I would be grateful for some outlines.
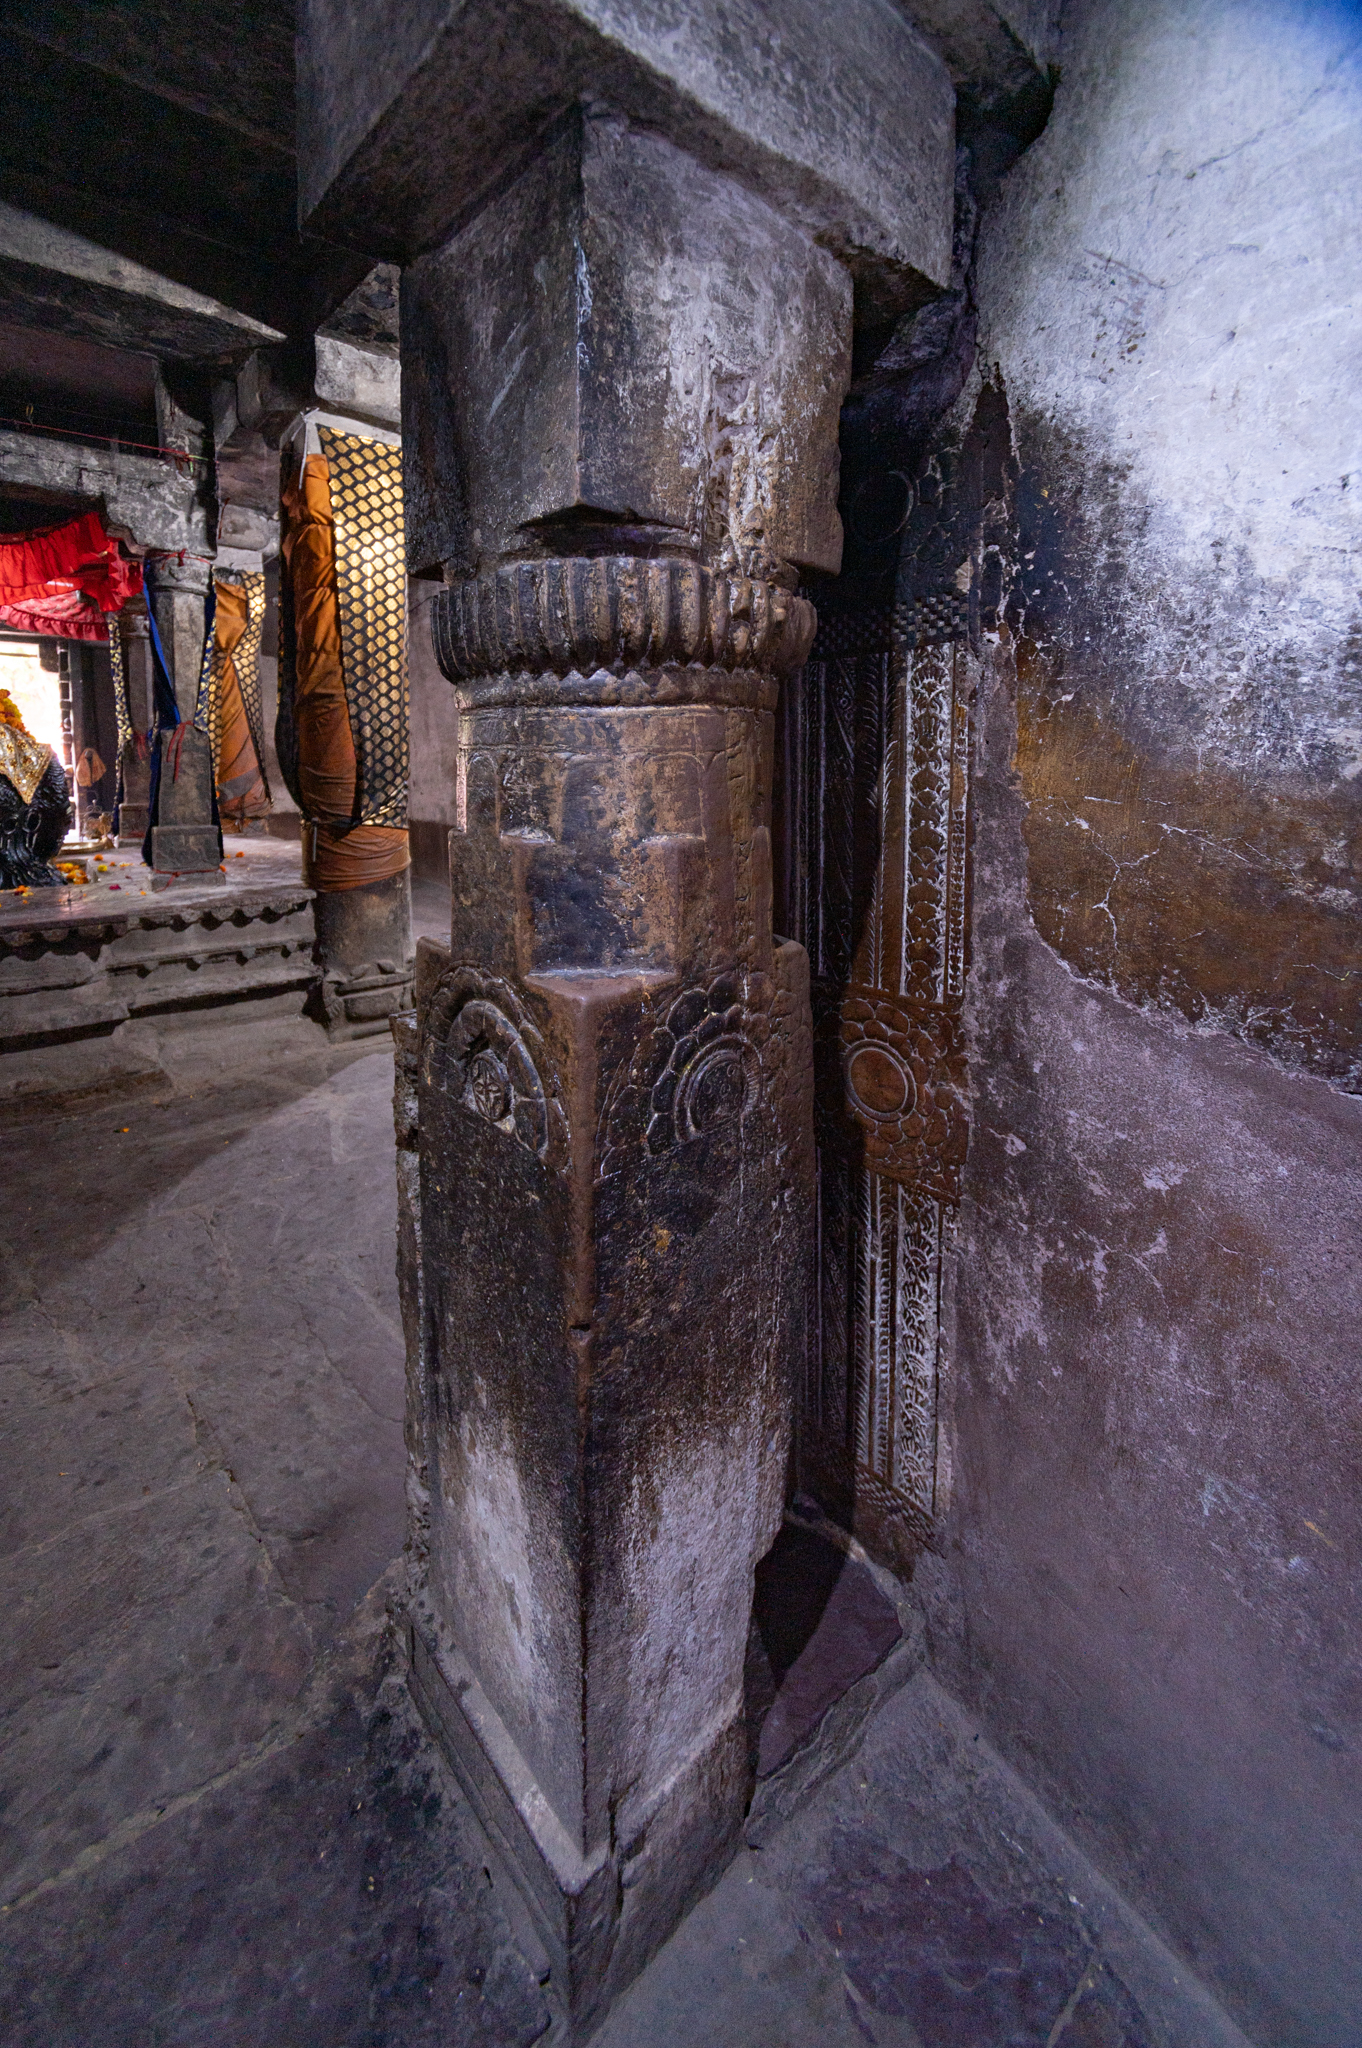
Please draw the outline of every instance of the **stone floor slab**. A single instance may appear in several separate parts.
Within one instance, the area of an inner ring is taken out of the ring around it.
[[[546,2033],[551,2016],[513,1941],[468,1835],[466,1818],[400,1687],[378,1665],[353,1685],[336,1685],[321,1715],[252,1768],[241,1771],[26,1909],[0,1917],[0,2033],[10,2048],[527,2048]]]
[[[1108,1887],[924,1669],[879,1706],[856,1752],[819,1786],[796,1817],[739,1860],[611,2014],[596,2048],[647,2048],[667,2040],[711,2048],[746,2048],[757,2042],[872,2044],[872,2048],[1247,2048],[1247,2042],[1200,1985]]]
[[[287,1591],[327,1626],[344,1617],[402,1543],[403,1346],[394,1279],[395,1196],[391,1127],[391,1055],[381,1050],[351,1061],[283,1103],[236,1101],[237,1089],[170,1090],[162,1100],[78,1116],[57,1137],[54,1182],[67,1190],[63,1215],[42,1195],[55,1134],[41,1121],[11,1133],[11,1156],[34,1199],[26,1214],[10,1209],[10,1315],[0,1322],[0,1353],[16,1367],[6,1385],[24,1385],[29,1427],[41,1427],[39,1387],[49,1394],[56,1443],[76,1389],[118,1382],[123,1405],[192,1415],[196,1446],[235,1476]],[[159,1456],[129,1442],[123,1482],[115,1476],[116,1446],[96,1433],[83,1438],[86,1465],[57,1489],[101,1486],[145,1484]],[[100,1200],[71,1202],[101,1172],[117,1177],[121,1221],[101,1243]],[[41,1490],[19,1484],[6,1490],[29,1523],[45,1512]]]
[[[280,1586],[239,1495],[224,1472],[207,1470],[129,1507],[87,1518],[44,1543],[12,1554],[0,1570],[0,1900],[8,1903],[66,1866],[128,1817],[191,1789],[237,1761],[267,1736],[306,1678],[314,1654],[310,1631]]]
[[[401,1350],[392,1262],[391,1056],[366,1046],[331,1048],[313,1026],[204,1024],[145,1039],[157,1084],[128,1097],[45,1110],[7,1128],[0,1220],[0,2039],[27,2048],[518,2048],[551,2038],[550,2007],[514,1946],[460,1799],[391,1668],[383,1596],[346,1615],[402,1544]],[[921,1624],[906,1590],[801,1530],[787,1538],[757,1630],[767,1766],[745,1851],[605,2023],[606,2048],[1246,2048],[1204,1992],[1093,1871],[923,1668]]]

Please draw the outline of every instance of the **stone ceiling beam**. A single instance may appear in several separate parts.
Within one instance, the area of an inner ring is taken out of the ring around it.
[[[537,147],[576,99],[604,103],[672,140],[708,167],[736,179],[848,265],[867,312],[879,319],[908,309],[947,283],[951,253],[954,89],[947,68],[902,15],[875,0],[829,8],[818,0],[789,0],[776,15],[759,0],[694,0],[683,8],[660,0],[423,0],[419,6],[388,0],[358,10],[343,0],[302,0],[298,46],[300,219],[308,231],[404,263],[447,240]]]
[[[986,0],[893,0],[901,13],[910,19],[942,57],[957,88],[981,109],[997,108],[1049,81],[1058,57],[1058,0],[1007,0],[999,7]]]
[[[139,549],[212,554],[211,491],[208,465],[201,460],[182,460],[85,445],[71,440],[0,428],[0,490],[35,500],[35,523],[55,523],[75,509],[101,507],[106,525]]]

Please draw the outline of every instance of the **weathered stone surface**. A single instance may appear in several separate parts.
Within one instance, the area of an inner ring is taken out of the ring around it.
[[[141,546],[174,551],[186,549],[201,553],[211,548],[211,492],[207,465],[111,449],[106,450],[0,428],[0,486],[16,493],[57,500],[62,509],[48,515],[55,523],[79,507],[101,505],[108,526]]]
[[[6,8],[0,30],[0,59],[16,87],[10,98],[10,150],[2,180],[7,201],[270,326],[304,338],[365,273],[366,260],[298,239],[296,213],[293,20],[264,8],[227,6],[220,0],[145,0],[96,15],[72,0],[35,0]],[[72,133],[81,135],[78,167],[72,157]]]
[[[230,883],[186,882],[156,895],[145,894],[149,877],[140,863],[110,870],[121,875],[117,894],[105,888],[41,891],[7,907],[0,925],[0,1046],[7,1051],[52,1039],[67,1042],[109,1032],[141,1016],[162,1016],[266,1000],[298,1014],[317,979],[310,892],[298,883],[296,857],[244,882],[234,863]],[[7,1089],[42,1085],[40,1063],[7,1069]]]
[[[959,90],[975,107],[999,108],[1034,87],[1059,62],[1060,46],[1058,0],[1005,0],[1002,6],[990,0],[892,0],[943,57]]]
[[[1356,2010],[1359,1819],[1352,1763],[1358,1736],[1357,1589],[1346,1562],[1357,1544],[1356,1388],[1358,1104],[1318,1079],[1286,1076],[1262,1054],[1140,1013],[1074,978],[1031,928],[1020,893],[1022,805],[1007,787],[1012,722],[1002,677],[991,693],[979,821],[973,1066],[978,1106],[956,1259],[947,1430],[953,1478],[943,1568],[925,1559],[936,1667],[978,1710],[1060,1818],[1257,2037],[1331,2044]]]
[[[253,510],[277,522],[279,507],[279,446],[281,437],[312,396],[295,351],[256,349],[227,376],[214,380],[211,392],[214,461],[219,491],[223,499]]]
[[[45,1715],[38,1771],[53,1790],[18,1794],[83,1861],[60,1863],[61,1882],[0,1917],[0,2028],[21,2048],[125,2048],[131,2035],[257,2048],[314,2039],[343,2048],[485,2048],[541,2038],[550,2014],[517,1955],[457,1790],[384,1667],[379,1596],[345,1615],[401,1540],[400,1362],[391,1271],[392,1189],[371,1171],[387,1125],[388,1060],[339,1052],[302,1024],[256,1036],[210,1030],[155,1094],[8,1130],[0,1215],[5,1281],[0,1553],[33,1618],[69,1614],[115,1657],[81,1663],[70,1631],[51,1690],[86,1683],[87,1717]],[[976,1989],[1009,1955],[991,1936],[1019,1903],[1054,1917],[1046,1950],[1065,1952],[1077,1924],[1099,1967],[1078,2002],[1068,2040],[1120,2044],[1120,2033],[1093,2031],[1115,2014],[1139,2048],[1242,2048],[1178,1966],[1060,1837],[952,1702],[921,1677],[870,1721],[849,1695],[798,1753],[819,1785],[812,1829],[766,1830],[760,1855],[743,1854],[606,2026],[609,2048],[829,2048],[905,2038],[884,1987],[941,1966],[944,1947],[927,1918],[892,1911],[904,1888],[953,1866],[967,1871],[988,1909],[949,1926]],[[141,1552],[124,1571],[81,1572],[85,1555],[106,1563],[113,1526],[165,1564],[173,1514],[215,1484],[231,1504],[216,1558],[181,1547],[175,1577],[154,1579]],[[290,1656],[261,1665],[270,1607],[233,1569],[252,1530],[270,1582],[328,1653],[298,1692]],[[181,1723],[203,1694],[202,1573],[210,1575],[222,1667],[192,1743]],[[129,1690],[96,1681],[130,1641]],[[832,1600],[814,1632],[824,1666],[857,1648],[825,1642]],[[264,1710],[273,1722],[257,1754],[235,1746]],[[772,1655],[787,1662],[791,1631],[766,1612]],[[70,1563],[73,1526],[90,1540],[62,1583],[45,1575]],[[852,1692],[889,1676],[906,1642]],[[22,1599],[1,1620],[0,1637],[27,1619]]]
[[[187,553],[159,563],[146,601],[154,610],[161,651],[178,706],[179,723],[172,728],[161,724],[157,741],[160,755],[149,863],[157,877],[184,874],[221,881],[222,834],[214,819],[214,774],[209,734],[194,724],[202,682],[206,624],[206,596],[211,582],[211,558]]]
[[[393,428],[401,424],[400,371],[396,355],[361,346],[348,339],[319,333],[315,345],[314,391],[321,407]]]
[[[1136,1003],[1240,1034],[1287,1062],[1355,1087],[1362,1081],[1358,894],[1362,844],[1362,672],[1355,582],[1357,395],[1347,338],[1357,275],[1349,226],[1361,175],[1358,87],[1342,16],[1280,19],[1263,38],[1246,36],[1236,10],[1208,2],[1188,15],[1160,7],[1135,32],[1117,11],[1090,6],[1075,20],[1057,117],[1014,173],[982,240],[978,285],[985,356],[1000,367],[1015,437],[1016,581],[1007,616],[1018,643],[1018,767],[1026,793],[1031,902],[1041,933],[1074,968]]]
[[[953,95],[947,69],[892,9],[858,0],[831,15],[808,0],[781,8],[777,19],[757,0],[733,6],[620,5],[617,0],[519,0],[516,6],[387,5],[358,14],[334,0],[310,0],[299,18],[300,216],[315,231],[404,263],[442,242],[484,204],[529,146],[541,150],[556,119],[581,98],[614,106],[767,201],[849,265],[870,300],[887,313],[916,302],[945,280],[949,262]]]
[[[317,996],[319,1012],[332,1036],[341,1039],[387,1032],[390,1017],[410,1002],[412,942],[410,869],[403,869],[397,875],[341,892],[318,891],[313,898],[318,959],[321,975]]]
[[[0,1845],[0,1879],[7,1904],[66,1866],[113,1815],[160,1801],[201,1780],[217,1758],[234,1760],[266,1736],[280,1691],[287,1698],[305,1677],[308,1641],[299,1617],[270,1575],[224,1476],[192,1471],[181,1483],[110,1518],[53,1534],[52,1574],[36,1594],[29,1587],[30,1561],[21,1553],[0,1566],[0,1586],[8,1612],[22,1611],[25,1626],[10,1631],[0,1675],[6,1704],[0,1749],[6,1823]],[[71,1800],[72,1781],[99,1785],[96,1796]],[[151,1629],[172,1598],[177,1606],[173,1626]],[[42,1759],[60,1756],[66,1770],[43,1769]],[[178,1710],[171,1728],[164,1709],[172,1700]]]
[[[1358,1127],[1357,1050],[1353,731],[1358,722],[1351,455],[1356,383],[1342,353],[1354,247],[1340,224],[1359,181],[1354,30],[1333,12],[1265,16],[1252,36],[1239,9],[1078,7],[1050,126],[984,227],[979,286],[989,379],[971,389],[945,462],[984,516],[968,549],[982,639],[993,638],[976,794],[972,1135],[946,1345],[944,1457],[952,1491],[939,1558],[923,1559],[936,1660],[1062,1817],[1255,2038],[1321,2048],[1347,2036],[1362,2001],[1353,1928],[1359,1917],[1357,1506]]]
[[[159,874],[189,874],[221,881],[221,832],[211,821],[213,774],[211,751],[207,735],[190,729],[177,740],[165,733],[160,738],[161,762],[158,823],[152,827],[151,868]]]
[[[792,1357],[801,1343],[807,1206],[807,999],[801,948],[771,949],[763,815],[770,714],[700,708],[470,713],[465,724],[470,797],[454,863],[453,949],[425,948],[419,973],[420,1341],[414,1358],[427,1626],[461,1655],[500,1732],[483,1738],[495,1755],[523,1758],[522,1814],[546,1864],[541,1923],[569,2003],[582,2016],[634,1972],[735,1845],[746,1780],[741,1673],[753,1569],[779,1519]],[[591,1926],[551,1917],[554,1889],[582,1902]],[[534,823],[536,783],[559,837]]]
[[[318,335],[345,340],[358,347],[396,358],[399,350],[399,305],[400,271],[396,265],[380,263],[374,266],[349,294],[325,319],[318,328]]]
[[[582,701],[660,701],[658,679],[645,684],[634,671],[668,667],[667,696],[677,702],[723,690],[737,703],[752,701],[772,709],[775,691],[763,678],[801,666],[813,639],[817,618],[810,603],[773,583],[715,573],[684,561],[595,556],[520,563],[435,593],[430,626],[441,668],[469,704],[565,700],[564,680],[571,675]],[[731,681],[704,672],[715,669],[738,671]]]
[[[66,1483],[40,1493],[10,1485],[15,1517],[5,1525],[15,1547],[40,1545],[65,1527],[159,1497],[205,1462],[219,1477],[230,1466],[239,1494],[234,1512],[264,1539],[263,1579],[285,1589],[317,1632],[340,1623],[401,1546],[401,1337],[391,1272],[394,1194],[371,1167],[388,1134],[389,1059],[330,1047],[313,1025],[284,1022],[239,1028],[207,1016],[198,1030],[136,1027],[163,1057],[158,1087],[149,1099],[31,1116],[6,1130],[7,1157],[19,1163],[7,1212],[7,1441],[30,1458],[45,1440]],[[66,1193],[55,1216],[32,1204],[32,1181],[44,1153],[58,1162]]]
[[[788,1515],[774,1545],[757,1567],[746,1676],[749,1733],[755,1740],[758,1790],[743,1833],[750,1845],[759,1846],[798,1805],[802,1797],[849,1752],[873,1706],[921,1663],[921,1626],[914,1614],[911,1644],[903,1642],[907,1592],[883,1570],[878,1575],[863,1557],[852,1557],[839,1532]],[[773,1795],[772,1779],[793,1778],[792,1797]],[[883,1693],[869,1683],[890,1659],[890,1676]],[[797,1758],[813,1768],[791,1772],[791,1761]]]
[[[336,315],[342,331],[322,330],[299,347],[257,349],[228,376],[217,379],[212,386],[213,452],[220,497],[265,515],[278,525],[281,441],[299,414],[314,408],[390,428],[400,424],[400,376],[396,353],[396,287],[390,280],[378,296],[393,298],[391,309],[379,307],[394,331],[384,335],[378,316],[363,321],[362,287],[352,296],[361,299],[360,312],[347,317],[345,306]],[[376,266],[375,277],[391,271],[391,266]],[[379,327],[378,336],[370,340],[368,327]]]
[[[837,413],[849,373],[850,285],[841,266],[768,206],[660,137],[636,132],[614,117],[574,117],[516,181],[451,242],[407,271],[401,294],[406,353],[405,438],[410,566],[468,575],[532,553],[700,553],[713,569],[793,583],[792,565],[837,569],[842,539],[836,513]]]
[[[416,1013],[399,1041],[399,1109],[414,1551],[413,1685],[485,1828],[522,1887],[570,2025],[588,2028],[725,1864],[737,1844],[751,1770],[742,1685],[753,1569],[779,1526],[793,1373],[805,1343],[812,1157],[807,959],[771,931],[772,710],[780,679],[807,651],[816,622],[793,588],[798,562],[837,559],[835,418],[848,367],[851,283],[830,257],[737,184],[618,118],[574,114],[523,174],[403,283],[404,399],[418,565],[441,564],[448,582],[431,605],[437,652],[460,705],[451,842],[449,945],[419,952]]]
[[[1238,768],[1174,748],[1104,695],[1105,674],[1085,684],[1061,650],[1029,636],[1019,649],[1017,766],[1028,800],[1025,835],[1037,929],[1078,972],[1151,1009],[1174,1009],[1193,1022],[1230,1029],[1286,1061],[1362,1089],[1362,938],[1359,934],[1359,881],[1362,877],[1362,794],[1352,780],[1323,783],[1288,766],[1284,773]]]
[[[335,2048],[523,2048],[545,2036],[551,2017],[485,1877],[473,1828],[379,1641],[373,1662],[357,1653],[263,1759],[186,1804],[149,1833],[101,1859],[78,1886],[51,1893],[12,1919],[0,1937],[0,2021],[13,2048],[100,2048],[171,2031],[180,2042],[258,2048],[311,2040]]]
[[[226,501],[215,438],[215,465],[219,467],[219,490],[224,498],[220,512],[218,526],[219,559],[224,548],[261,558],[277,553],[279,536],[277,509],[271,512],[239,500]]]
[[[1246,2038],[1052,1821],[954,1700],[920,1669],[878,1712],[838,1768],[756,1854],[743,1854],[608,2018],[598,2038],[601,2048],[646,2048],[670,2038],[703,2048],[914,2048],[920,2044],[1077,2048],[1247,2048]]]

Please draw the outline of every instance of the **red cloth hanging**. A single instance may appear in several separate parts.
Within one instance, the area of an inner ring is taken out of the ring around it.
[[[90,512],[49,530],[0,538],[0,622],[22,630],[84,640],[106,640],[109,634],[103,614],[115,612],[143,588],[142,564],[123,555],[118,542],[108,534],[98,513]]]
[[[105,643],[109,636],[106,616],[95,602],[79,591],[67,591],[54,596],[19,605],[0,605],[0,625],[15,630],[49,636],[53,638]]]

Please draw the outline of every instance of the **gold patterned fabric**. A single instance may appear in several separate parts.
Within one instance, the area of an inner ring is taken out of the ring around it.
[[[259,662],[266,603],[264,572],[252,572],[242,578],[246,602],[246,618],[245,627],[232,658],[247,722],[268,798],[268,785],[266,776],[263,725],[263,708]]]
[[[0,773],[6,776],[15,787],[23,803],[29,803],[54,756],[51,746],[34,738],[21,726],[0,724]]]
[[[132,742],[134,730],[129,710],[120,615],[116,614],[108,618],[110,656],[114,693],[116,728],[120,773],[126,747]]]
[[[342,655],[330,482],[326,459],[319,453],[306,456],[300,471],[287,462],[281,488],[280,706],[276,729],[281,768],[303,815],[304,881],[319,892],[328,893],[382,884],[410,864],[409,842],[406,828],[361,823],[362,792]]]
[[[318,438],[328,466],[334,541],[335,573],[345,691],[359,774],[359,824],[404,829],[407,823],[409,764],[405,546],[401,446],[320,425]]]

